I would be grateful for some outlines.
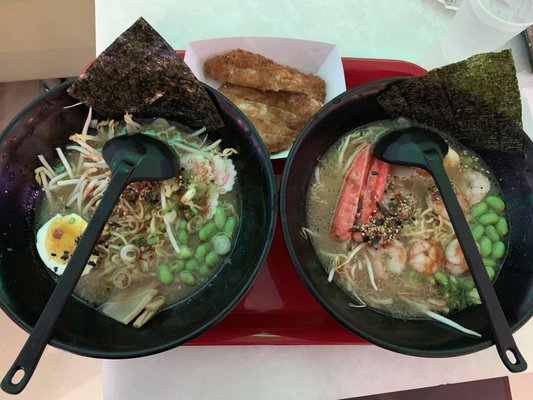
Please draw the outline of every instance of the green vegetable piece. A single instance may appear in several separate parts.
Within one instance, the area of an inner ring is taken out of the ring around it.
[[[471,215],[475,218],[477,218],[488,211],[488,204],[485,202],[483,201],[475,205],[471,208]]]
[[[166,230],[166,226],[165,223],[160,223],[159,225],[159,229],[160,231],[164,231]]]
[[[162,283],[166,285],[170,284],[173,280],[173,275],[168,265],[162,264],[161,264],[158,269],[158,273],[159,279]]]
[[[505,249],[505,245],[502,241],[498,241],[494,243],[492,247],[491,258],[498,260],[502,258],[505,254],[506,248]]]
[[[442,271],[438,271],[433,274],[433,276],[438,284],[444,286],[448,286],[449,282],[448,276],[443,272]]]
[[[146,240],[146,244],[149,245],[155,245],[159,243],[159,238],[157,237],[150,237]]]
[[[487,266],[485,267],[490,280],[493,281],[495,277],[496,274],[494,268],[490,267],[491,266]]]
[[[494,195],[490,195],[485,198],[485,202],[494,210],[499,213],[500,213],[505,210],[505,202],[499,197]]]
[[[179,261],[175,261],[170,267],[170,271],[174,273],[183,270],[185,267],[185,262],[182,260],[177,260]]]
[[[492,242],[496,242],[500,240],[500,236],[497,231],[495,227],[492,225],[490,225],[485,228],[485,234]]]
[[[496,223],[495,226],[496,230],[500,236],[504,236],[508,234],[509,231],[508,224],[505,218],[504,217],[500,217]]]
[[[474,158],[471,156],[467,156],[463,158],[463,161],[462,161],[465,166],[472,166],[474,162]]]
[[[180,272],[179,277],[182,282],[188,285],[192,286],[196,284],[196,278],[190,271],[186,270]]]
[[[211,274],[211,270],[210,269],[207,265],[203,264],[198,268],[198,272],[203,276],[207,276]]]
[[[227,220],[225,225],[224,226],[224,232],[228,238],[232,238],[235,228],[237,224],[237,217],[233,216],[230,216]]]
[[[485,226],[489,225],[496,224],[499,219],[499,218],[498,214],[489,211],[481,215],[477,218],[477,221],[481,224]]]
[[[409,272],[409,279],[413,280],[413,281],[417,282],[421,281],[422,277],[422,274],[414,269]]]
[[[149,213],[148,213],[144,215],[144,220],[146,221],[150,221],[152,219],[152,215]]]
[[[225,234],[221,233],[220,233],[216,235],[215,235],[212,240],[213,248],[217,254],[221,255],[225,255],[226,254],[230,251],[231,247],[231,241]]]
[[[212,268],[218,264],[220,260],[220,256],[215,252],[213,250],[206,255],[205,262],[205,264],[210,268]]]
[[[481,304],[481,300],[478,292],[476,288],[474,288],[468,292],[467,297],[469,301],[469,303],[473,305],[480,304]]]
[[[193,257],[194,254],[192,249],[188,246],[181,246],[180,249],[181,250],[179,256],[179,258],[183,260],[187,260]]]
[[[137,247],[142,247],[146,246],[146,239],[143,237],[137,237],[132,240],[132,244],[136,246]]]
[[[198,265],[198,261],[194,259],[190,259],[186,262],[185,267],[185,269],[189,271],[193,271],[193,270],[197,269]]]
[[[487,257],[491,255],[492,251],[492,243],[490,239],[486,236],[482,236],[478,242],[480,247],[480,253],[482,257]]]
[[[461,278],[461,283],[463,287],[464,287],[466,291],[469,291],[475,288],[475,284],[472,277],[465,277]]]
[[[209,241],[216,231],[216,226],[214,222],[208,222],[201,227],[198,233],[199,238],[203,241]]]
[[[74,217],[69,217],[68,219],[68,223],[70,224],[74,224],[76,222],[76,218]]]
[[[189,239],[188,234],[185,230],[181,230],[178,232],[178,236],[177,239],[180,244],[187,244]]]
[[[185,230],[187,227],[187,221],[182,219],[177,223],[177,225],[178,229],[183,230]]]
[[[214,218],[213,218],[216,226],[220,231],[224,228],[226,221],[226,217],[224,211],[222,207],[217,207],[215,213]]]
[[[483,235],[485,231],[485,229],[482,225],[478,224],[474,224],[476,225],[472,226],[471,231],[472,235],[475,240],[475,241],[479,241],[479,240]]]
[[[496,265],[496,261],[492,259],[488,258],[483,258],[483,262],[486,267],[493,267],[493,269]]]
[[[198,246],[195,251],[194,258],[198,261],[202,261],[205,257],[207,255],[208,249],[206,245],[202,244]]]

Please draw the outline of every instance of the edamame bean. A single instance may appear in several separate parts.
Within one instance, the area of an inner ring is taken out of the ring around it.
[[[485,227],[485,235],[493,242],[499,241],[500,239],[500,237],[496,229],[493,225],[488,225],[490,226]]]
[[[148,213],[144,215],[144,220],[146,221],[150,221],[152,219],[152,215],[149,213]]]
[[[492,195],[490,195],[485,198],[485,202],[494,210],[500,213],[505,209],[505,203],[500,197]]]
[[[214,221],[216,226],[219,230],[222,230],[223,229],[226,222],[226,217],[223,208],[219,207],[217,207],[216,210],[214,217]]]
[[[509,230],[507,222],[505,218],[504,217],[500,217],[496,223],[495,226],[496,230],[500,236],[506,236]]]
[[[499,216],[496,213],[492,212],[486,212],[478,217],[477,219],[479,223],[485,226],[495,224],[499,220]]]
[[[488,258],[483,258],[483,262],[486,267],[495,267],[496,265],[496,261],[492,259]]]
[[[183,270],[185,267],[185,262],[181,260],[179,260],[175,262],[170,266],[170,271],[174,273]]]
[[[205,224],[200,229],[198,233],[200,240],[205,241],[209,241],[216,231],[216,226],[214,222],[209,222]]]
[[[195,255],[194,256],[197,261],[200,261],[204,259],[207,254],[208,250],[206,245],[202,244],[197,247],[195,251]]]
[[[485,231],[485,229],[482,225],[478,224],[474,224],[476,225],[472,226],[471,231],[473,238],[477,241],[482,237]]]
[[[488,211],[488,204],[485,202],[483,201],[475,205],[471,208],[471,215],[475,218],[476,218],[485,213]]]
[[[185,271],[181,271],[179,277],[182,282],[188,285],[192,285],[191,286],[196,284],[196,279],[194,275],[189,271],[187,270],[183,270]]]
[[[181,218],[177,224],[178,229],[185,230],[187,227],[187,221],[182,219]]]
[[[179,258],[183,260],[187,260],[193,257],[193,253],[192,249],[188,246],[182,246],[181,245],[180,250]]]
[[[496,274],[494,268],[487,266],[485,267],[490,280],[493,281],[495,277]]]
[[[220,258],[218,254],[216,252],[212,251],[207,254],[205,259],[205,263],[209,268],[213,268],[216,264],[217,265],[220,260]]]
[[[197,260],[193,259],[189,259],[186,263],[185,265],[185,269],[188,271],[192,271],[196,269],[198,267],[198,263]]]
[[[158,275],[161,282],[166,285],[170,284],[173,280],[173,275],[169,268],[169,266],[162,263],[159,267],[158,271]]]
[[[231,239],[235,229],[237,222],[237,218],[234,216],[230,216],[227,220],[225,225],[224,228],[224,233]]]
[[[478,242],[480,247],[480,253],[482,257],[487,257],[491,255],[492,251],[492,243],[490,239],[486,236],[482,236]]]
[[[433,274],[433,275],[437,283],[443,286],[447,286],[449,284],[449,280],[447,275],[441,271],[439,271]]]
[[[505,252],[505,245],[502,241],[498,241],[494,243],[492,247],[491,258],[498,260],[502,258],[504,256]]]
[[[187,244],[189,239],[187,232],[184,230],[182,230],[178,232],[178,238],[177,238],[179,243],[182,244]]]
[[[208,266],[204,264],[202,264],[199,268],[198,270],[201,275],[205,276],[210,275],[211,272]]]

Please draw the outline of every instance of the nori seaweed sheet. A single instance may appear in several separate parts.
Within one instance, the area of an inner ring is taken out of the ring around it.
[[[486,53],[473,56],[463,61],[432,70],[422,77],[411,78],[391,86],[378,96],[378,102],[392,118],[405,117],[449,134],[471,149],[476,150],[522,151],[524,144],[520,96],[512,54],[508,49],[497,53]]]
[[[94,109],[100,116],[108,118],[122,118],[127,111],[137,117],[163,117],[180,123],[194,129],[205,127],[210,131],[223,126],[223,122],[208,94],[187,66],[179,57],[174,49],[141,17],[93,61],[68,90],[69,94]]]

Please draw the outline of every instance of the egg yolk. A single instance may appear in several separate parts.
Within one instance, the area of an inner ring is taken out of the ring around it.
[[[51,222],[46,233],[45,251],[59,263],[66,264],[70,258],[86,226],[85,221],[77,219],[73,217],[65,217],[55,219]]]

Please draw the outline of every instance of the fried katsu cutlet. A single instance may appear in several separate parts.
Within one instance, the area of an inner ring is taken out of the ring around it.
[[[294,68],[278,64],[272,60],[261,55],[240,49],[236,49],[228,52],[224,54],[212,57],[205,62],[205,72],[210,78],[236,85],[254,88],[262,90],[283,91],[306,94],[323,103],[326,94],[325,83],[320,77],[310,74],[303,73]]]
[[[246,87],[226,83],[217,90],[225,95],[247,100],[253,101],[280,108],[296,114],[301,117],[300,129],[309,119],[313,115],[320,109],[323,103],[305,94],[282,91],[277,92],[271,91],[263,91],[258,89]]]
[[[300,128],[301,118],[295,114],[280,108],[249,100],[242,99],[229,94],[227,96],[250,120],[257,130],[270,153],[276,153],[285,149],[291,145],[299,132]]]

